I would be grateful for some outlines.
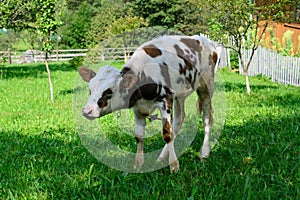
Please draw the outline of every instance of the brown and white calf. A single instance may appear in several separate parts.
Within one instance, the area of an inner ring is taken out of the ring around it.
[[[169,158],[169,164],[171,172],[176,172],[179,168],[179,164],[174,149],[174,141],[176,134],[179,130],[185,118],[184,103],[187,96],[196,90],[198,97],[197,108],[199,112],[203,111],[204,137],[204,141],[201,150],[201,158],[205,158],[209,156],[210,149],[209,142],[209,136],[212,125],[212,98],[214,86],[214,70],[218,58],[216,48],[210,40],[200,36],[163,36],[145,43],[137,49],[121,71],[113,67],[109,66],[101,67],[97,73],[85,67],[78,68],[79,73],[85,82],[89,82],[90,97],[87,103],[82,110],[82,115],[91,120],[105,115],[121,109],[132,108],[134,113],[135,121],[135,136],[137,144],[137,152],[134,167],[141,168],[144,162],[144,136],[146,120],[155,109],[159,109],[162,121],[162,134],[163,138],[166,143],[158,159],[159,160]]]

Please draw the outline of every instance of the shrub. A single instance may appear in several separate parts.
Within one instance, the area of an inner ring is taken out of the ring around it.
[[[69,61],[70,64],[74,67],[78,67],[82,65],[84,60],[85,59],[81,56],[77,56],[79,57],[74,57],[70,60]]]

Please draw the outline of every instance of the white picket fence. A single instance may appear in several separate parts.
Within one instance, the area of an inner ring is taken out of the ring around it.
[[[230,66],[230,54],[228,50],[229,49],[227,49],[220,45],[217,45],[217,49],[219,58],[217,66],[217,70],[218,69],[225,67]]]
[[[284,84],[288,84],[296,86],[300,86],[300,58],[287,56],[283,56],[267,48],[259,47],[255,52],[251,63],[249,67],[249,76],[258,75],[260,74],[265,76],[270,77],[273,82],[278,82]],[[246,62],[250,56],[250,50],[245,50],[244,52]],[[243,74],[243,70],[240,64],[239,70],[240,74]]]

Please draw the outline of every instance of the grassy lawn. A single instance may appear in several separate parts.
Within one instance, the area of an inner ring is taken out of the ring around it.
[[[168,167],[150,173],[136,174],[125,173],[107,167],[92,156],[82,144],[75,127],[72,106],[72,100],[77,73],[75,68],[66,63],[55,63],[50,65],[55,96],[55,103],[51,104],[49,100],[49,93],[46,70],[44,64],[0,66],[0,199],[179,199],[300,199],[300,88],[273,83],[263,77],[254,77],[250,78],[252,89],[252,95],[248,96],[245,91],[244,77],[224,70],[220,72],[224,80],[226,92],[226,120],[219,142],[212,150],[211,157],[205,162],[200,162],[196,153],[201,147],[203,135],[201,130],[188,150],[180,158],[180,171],[176,174],[170,174]]]

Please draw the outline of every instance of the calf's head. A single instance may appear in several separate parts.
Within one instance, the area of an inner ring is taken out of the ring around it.
[[[79,67],[78,71],[83,80],[89,83],[90,96],[88,101],[82,110],[82,115],[88,119],[92,120],[99,117],[103,116],[112,112],[111,102],[113,98],[117,98],[115,96],[116,86],[121,75],[119,70],[113,67],[109,66],[104,66],[99,69],[98,73],[96,73],[92,70],[88,68],[84,67]]]
[[[117,110],[128,107],[128,101],[124,98],[126,92],[135,85],[137,81],[137,77],[133,74],[127,73],[129,74],[121,73],[118,69],[111,66],[104,66],[99,69],[98,73],[96,73],[92,70],[88,68],[84,67],[79,67],[78,71],[83,80],[89,83],[90,96],[88,101],[82,110],[82,115],[88,119],[92,120],[100,117],[110,113]]]

